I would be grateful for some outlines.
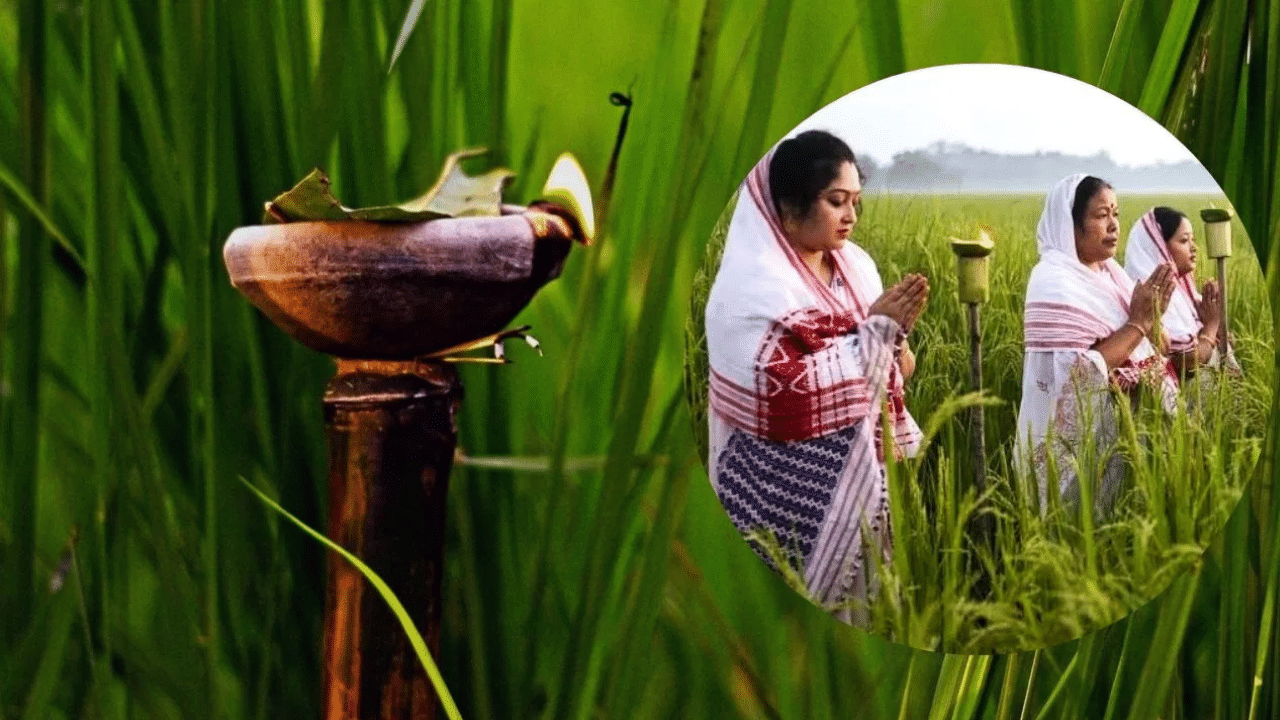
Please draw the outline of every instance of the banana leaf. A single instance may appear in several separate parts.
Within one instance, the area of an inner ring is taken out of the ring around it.
[[[437,183],[421,196],[400,204],[360,208],[349,208],[342,205],[330,190],[331,181],[320,168],[316,168],[291,189],[266,203],[262,223],[267,224],[303,221],[336,220],[346,219],[385,222],[416,222],[445,218],[471,216],[497,216],[501,214],[501,192],[514,173],[506,168],[496,168],[477,176],[468,175],[460,166],[460,160],[482,155],[485,149],[471,149],[456,152],[448,156]]]

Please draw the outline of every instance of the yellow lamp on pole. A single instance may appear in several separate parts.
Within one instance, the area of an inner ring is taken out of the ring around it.
[[[1205,225],[1205,236],[1209,256],[1215,260],[1221,310],[1218,343],[1219,351],[1226,354],[1228,345],[1228,328],[1225,260],[1232,254],[1231,239],[1231,222],[1233,215],[1230,209],[1206,208],[1201,210],[1201,218]]]
[[[957,270],[959,299],[962,303],[973,304],[986,302],[989,297],[989,257],[994,247],[994,243],[988,231],[982,227],[976,239],[966,240],[951,238],[950,245],[957,258]]]
[[[1231,222],[1233,215],[1230,209],[1211,208],[1201,209],[1200,215],[1205,225],[1205,233],[1209,256],[1216,259],[1228,257],[1232,254],[1231,237]]]
[[[951,248],[957,257],[957,283],[959,300],[966,306],[968,319],[970,340],[970,365],[972,390],[982,390],[981,346],[979,306],[988,300],[990,294],[989,271],[989,260],[994,247],[994,242],[987,228],[979,228],[977,238],[968,240],[950,238]],[[971,408],[971,447],[976,489],[979,495],[985,490],[986,480],[985,436],[983,406],[977,405]],[[990,516],[984,513],[978,517],[978,532],[991,543],[993,537]]]

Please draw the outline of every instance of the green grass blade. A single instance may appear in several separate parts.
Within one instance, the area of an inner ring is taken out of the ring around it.
[[[370,582],[392,611],[400,623],[426,672],[448,717],[452,720],[461,720],[461,715],[428,649],[425,641],[407,611],[384,581],[370,568],[358,558],[319,532],[314,530],[291,514],[241,476],[239,481],[264,503],[313,538],[317,540],[352,564]]]
[[[1259,623],[1257,649],[1248,708],[1248,720],[1255,720],[1260,717],[1259,708],[1263,701],[1262,691],[1265,683],[1265,676],[1277,614],[1277,595],[1280,591],[1280,501],[1274,500],[1274,490],[1269,528],[1271,541],[1267,557],[1264,591],[1264,598],[1259,616]],[[1277,429],[1275,420],[1271,428],[1274,444]]]
[[[103,655],[110,657],[112,614],[109,558],[108,504],[115,490],[114,433],[111,418],[111,389],[113,385],[111,351],[122,307],[118,214],[121,179],[118,172],[118,86],[114,62],[114,18],[109,2],[95,2],[88,7],[85,24],[85,80],[86,104],[90,111],[89,173],[86,178],[88,205],[92,208],[86,236],[88,274],[92,279],[88,294],[88,352],[91,357],[108,359],[91,366],[91,453],[94,464],[95,505],[93,509],[94,525],[88,544],[94,549],[96,577],[99,641]],[[99,672],[95,679],[104,714],[111,713],[107,700],[109,683],[98,662]]]
[[[1247,631],[1245,601],[1249,559],[1244,553],[1228,551],[1225,558],[1226,563],[1223,593],[1225,602],[1220,618],[1219,632],[1225,641],[1222,649],[1224,656],[1223,700],[1222,709],[1226,717],[1242,717],[1245,709],[1241,693],[1245,685],[1247,656],[1245,647]],[[1247,541],[1247,514],[1238,511],[1232,514],[1223,533],[1223,541],[1226,548],[1242,548]],[[1244,510],[1243,503],[1238,510]]]
[[[1001,691],[995,716],[995,720],[1009,720],[1015,698],[1015,690],[1021,658],[1021,654],[1008,654],[1005,658]]]
[[[6,506],[0,512],[0,520],[9,525],[6,542],[0,542],[0,576],[5,584],[0,594],[6,606],[6,619],[0,622],[0,639],[14,641],[23,631],[32,613],[34,598],[34,576],[41,416],[40,367],[43,350],[45,303],[44,283],[47,243],[41,224],[24,217],[18,227],[17,281],[13,300],[21,309],[14,324],[15,350],[12,397],[0,405],[0,454],[0,469],[10,481],[4,483],[0,493]],[[20,191],[22,182],[10,175],[6,184],[17,198],[33,210],[48,201],[45,174],[47,162],[46,63],[47,16],[44,2],[24,3],[19,21],[21,89],[19,127],[21,180],[39,196],[33,197]]]
[[[46,638],[46,644],[36,672],[36,679],[25,700],[22,716],[24,720],[38,720],[49,717],[60,678],[65,676],[64,664],[67,660],[67,648],[75,616],[75,603],[71,592],[69,588],[61,597],[49,598],[54,604]]]
[[[763,12],[762,25],[769,31],[761,34],[754,71],[750,75],[752,82],[746,106],[762,110],[747,114],[739,137],[735,160],[729,171],[732,176],[740,176],[745,174],[767,147],[765,133],[770,117],[768,110],[775,106],[773,101],[780,65],[778,58],[782,49],[792,5],[791,0],[767,0]]]
[[[1020,720],[1027,720],[1036,677],[1040,658],[1041,650],[1036,650],[1032,656],[1032,660],[1020,715]]]
[[[1103,720],[1111,720],[1118,706],[1119,692],[1124,674],[1125,667],[1129,656],[1131,634],[1135,623],[1132,617],[1125,621],[1125,632],[1120,651],[1120,658],[1113,676]]]
[[[864,18],[868,23],[864,30],[863,38],[866,44],[866,54],[863,59],[871,69],[873,76],[881,78],[903,72],[907,69],[903,38],[904,30],[898,0],[869,0]]]
[[[1143,111],[1156,119],[1163,118],[1165,108],[1184,54],[1199,3],[1195,0],[1173,0],[1154,55],[1147,73],[1137,105]]]
[[[1161,707],[1166,698],[1175,668],[1177,653],[1172,651],[1184,638],[1193,601],[1196,595],[1198,572],[1190,572],[1173,583],[1162,604],[1151,647],[1136,688],[1133,693],[1128,717],[1132,720],[1138,720],[1148,717],[1153,708]]]
[[[952,720],[970,720],[974,717],[987,686],[988,674],[990,670],[993,656],[989,655],[969,655],[966,664],[965,673],[957,689],[957,693],[954,712],[951,716]]]
[[[387,73],[391,71],[404,48],[417,23],[426,4],[426,0],[412,0],[407,10],[397,37],[389,60],[387,64]]]
[[[913,653],[909,662],[901,693],[901,702],[899,707],[898,720],[907,720],[910,695],[912,686],[915,658],[915,654]]]
[[[1036,720],[1045,720],[1054,703],[1062,694],[1069,681],[1073,679],[1075,668],[1081,657],[1080,644],[1077,648],[1070,661],[1060,674],[1057,682],[1045,700],[1041,703],[1039,711],[1035,716]]]
[[[1144,0],[1124,0],[1119,13],[1096,85],[1114,94],[1118,94],[1120,77],[1128,60],[1134,37],[1139,25],[1139,18]]]
[[[23,206],[42,227],[44,231],[58,243],[78,265],[81,270],[85,270],[85,262],[81,253],[54,221],[45,207],[32,196],[25,184],[20,181],[9,169],[0,164],[0,184],[6,187],[21,206]]]
[[[928,718],[932,720],[946,720],[953,717],[964,682],[970,672],[973,656],[948,655],[944,657],[940,674],[934,690],[933,700]]]

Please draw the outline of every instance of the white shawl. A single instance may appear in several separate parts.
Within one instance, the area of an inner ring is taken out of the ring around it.
[[[868,417],[886,395],[894,412],[895,446],[899,454],[912,455],[922,435],[902,403],[902,378],[896,362],[887,365],[887,379],[868,376],[856,343],[860,325],[867,323],[867,308],[884,291],[874,263],[864,250],[850,241],[833,253],[834,277],[849,292],[838,294],[822,282],[785,239],[768,188],[769,154],[754,168],[743,185],[728,232],[723,258],[707,302],[706,325],[710,372],[710,410],[732,426],[776,442],[826,436]],[[872,325],[890,324],[896,333],[898,325],[885,316],[874,316]]]
[[[1042,509],[1047,498],[1047,459],[1052,454],[1058,466],[1058,488],[1065,498],[1075,497],[1075,451],[1087,441],[1094,442],[1102,453],[1114,439],[1114,410],[1111,406],[1108,380],[1124,390],[1132,390],[1143,379],[1158,387],[1166,410],[1173,410],[1177,390],[1170,367],[1145,338],[1140,342],[1123,365],[1109,372],[1102,354],[1091,348],[1128,322],[1129,301],[1135,285],[1114,260],[1107,260],[1099,271],[1091,269],[1079,260],[1075,244],[1075,227],[1071,212],[1077,186],[1086,175],[1075,173],[1058,182],[1048,193],[1036,233],[1040,258],[1028,281],[1024,318],[1025,361],[1017,439],[1020,459],[1029,461],[1039,477]],[[1094,494],[1101,504],[1107,503],[1118,489],[1112,477]],[[1053,433],[1053,448],[1046,447],[1046,438]]]
[[[915,455],[923,435],[902,402],[902,379],[893,354],[903,335],[898,323],[882,315],[867,316],[867,309],[883,288],[871,258],[852,242],[831,253],[838,293],[823,283],[786,240],[768,188],[770,153],[753,169],[740,190],[718,274],[708,297],[705,317],[709,360],[709,475],[720,500],[742,532],[771,531],[797,555],[811,597],[829,606],[866,598],[867,588],[862,528],[867,525],[887,558],[888,522],[880,420],[883,403],[889,408],[895,455]],[[834,463],[807,465],[809,459],[831,453]]]

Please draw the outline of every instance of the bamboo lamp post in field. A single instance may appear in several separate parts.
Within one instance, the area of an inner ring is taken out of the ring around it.
[[[989,299],[989,258],[995,244],[986,228],[980,228],[977,239],[967,240],[951,238],[951,247],[957,258],[958,297],[966,307],[970,342],[970,369],[972,390],[977,391],[982,389],[980,317],[980,305]],[[983,405],[976,405],[970,409],[972,438],[971,442],[972,462],[979,495],[986,488],[987,462],[986,464]]]
[[[1218,345],[1222,353],[1226,353],[1228,332],[1227,303],[1225,262],[1232,255],[1231,236],[1231,222],[1233,215],[1229,209],[1207,208],[1201,210],[1200,214],[1205,226],[1206,241],[1209,256],[1216,260],[1216,274],[1221,306]]]
[[[342,207],[328,192],[328,181],[318,171],[267,205],[267,224],[235,229],[224,246],[224,260],[233,285],[285,332],[308,347],[335,356],[337,369],[323,396],[329,463],[329,537],[369,566],[397,595],[434,656],[438,655],[446,491],[457,440],[455,419],[463,394],[454,362],[503,362],[500,342],[525,330],[503,331],[543,285],[558,276],[574,240],[587,243],[595,231],[589,189],[577,163],[567,154],[557,162],[540,199],[527,207],[502,204],[500,192],[511,174],[503,169],[472,178],[461,171],[457,162],[475,151],[451,156],[439,183],[423,197],[400,206],[355,210]],[[435,718],[438,699],[397,618],[355,567],[331,553],[328,572],[323,655],[325,720]],[[492,345],[494,358],[462,355]]]

